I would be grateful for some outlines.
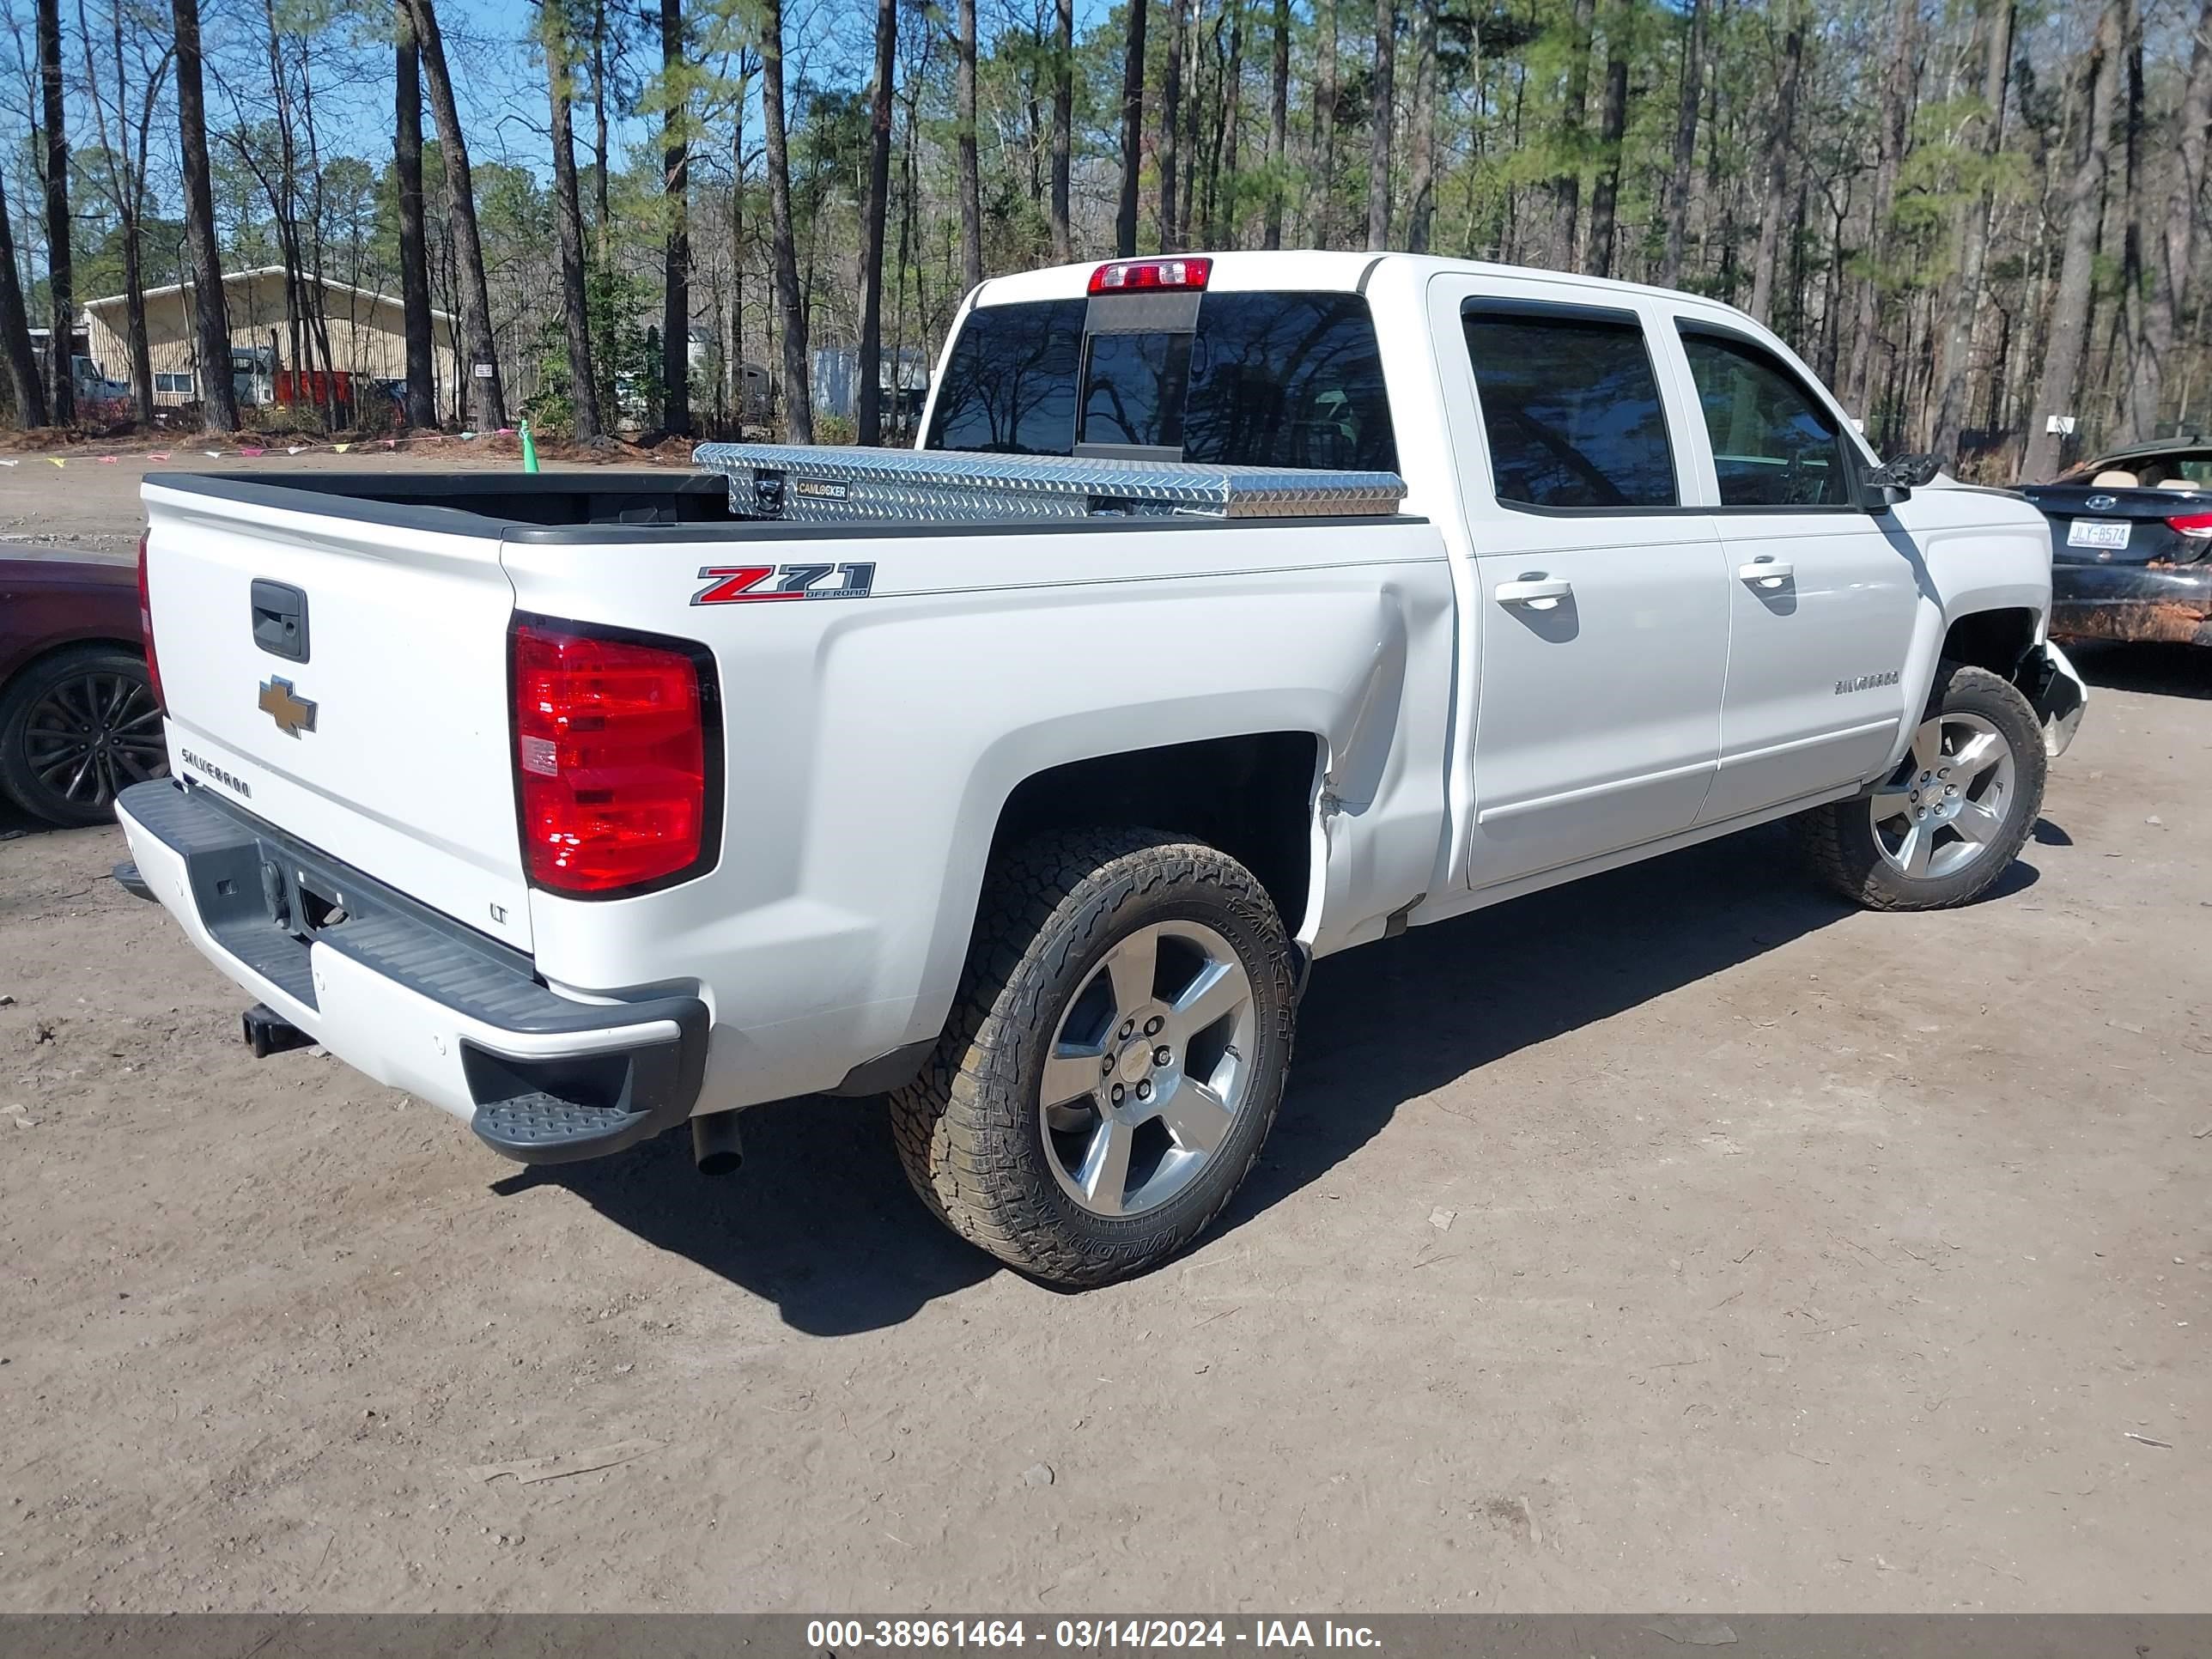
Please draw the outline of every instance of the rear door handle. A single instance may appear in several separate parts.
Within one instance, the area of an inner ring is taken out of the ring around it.
[[[1524,605],[1540,608],[1547,608],[1572,595],[1572,583],[1565,579],[1550,579],[1538,576],[1500,583],[1494,590],[1494,598],[1499,603],[1506,605]]]
[[[1765,586],[1778,585],[1794,577],[1794,566],[1790,562],[1777,560],[1770,556],[1763,556],[1756,561],[1738,566],[1736,574],[1740,580]]]

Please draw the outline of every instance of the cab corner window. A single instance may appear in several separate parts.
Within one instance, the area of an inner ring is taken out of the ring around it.
[[[964,322],[946,369],[927,447],[936,450],[1065,456],[1072,453],[1075,425],[1076,385],[1085,310],[1085,301],[1072,299],[975,307]]]
[[[1684,325],[1680,331],[1712,447],[1722,507],[1850,507],[1852,481],[1839,427],[1826,409],[1771,356],[1750,342]]]
[[[1502,504],[1555,509],[1630,510],[1676,506],[1680,497],[1665,417],[1641,325],[1632,314],[1536,307],[1493,310],[1477,306],[1464,315],[1464,330],[1488,441],[1497,496]]]
[[[1192,350],[1182,440],[1185,459],[1218,464],[1395,471],[1398,462],[1379,348],[1366,301],[1352,293],[1208,293]]]

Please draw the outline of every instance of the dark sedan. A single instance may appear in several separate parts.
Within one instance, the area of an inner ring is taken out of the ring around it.
[[[76,558],[0,558],[0,793],[34,817],[70,827],[112,822],[114,795],[131,783],[166,775],[167,763],[160,707],[142,646],[137,574],[131,565]]]
[[[2212,647],[2212,443],[2193,438],[2142,446],[2100,457],[2050,483],[2023,486],[2023,492],[2051,521],[2054,555],[2051,634],[2061,637],[2174,641]]]

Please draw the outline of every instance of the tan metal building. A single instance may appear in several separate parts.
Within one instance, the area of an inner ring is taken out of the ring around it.
[[[233,353],[229,368],[241,404],[267,404],[293,394],[295,367],[315,373],[323,368],[319,349],[295,366],[286,309],[283,267],[276,266],[228,273],[223,279]],[[359,382],[401,381],[405,374],[404,313],[400,300],[325,277],[319,284],[334,370]],[[150,289],[144,295],[156,404],[175,405],[198,401],[201,386],[192,308],[194,285],[189,283]],[[87,301],[83,312],[88,351],[106,377],[125,383],[130,379],[125,297],[120,295]],[[453,414],[458,358],[457,320],[448,312],[432,310],[436,404],[442,416]],[[357,402],[372,396],[370,386],[358,384],[351,391]],[[312,401],[318,382],[308,380],[305,395]],[[307,276],[310,304],[318,280]]]

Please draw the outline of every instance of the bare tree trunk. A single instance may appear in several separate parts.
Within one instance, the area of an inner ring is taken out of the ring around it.
[[[448,210],[452,242],[458,258],[463,329],[469,362],[463,373],[469,378],[475,422],[480,429],[495,429],[507,426],[507,415],[490,313],[487,278],[474,201],[471,166],[433,0],[404,0],[420,49],[426,88],[440,141],[448,188]]]
[[[2100,14],[2095,40],[2081,72],[2088,84],[2084,126],[2076,165],[2066,198],[2066,228],[2057,286],[2045,331],[2044,369],[2032,406],[2021,472],[2026,482],[2044,482],[2057,471],[2062,448],[2061,435],[2047,429],[2050,417],[2074,413],[2089,321],[2094,263],[2109,167],[2111,133],[2120,68],[2118,9],[2109,2]]]
[[[783,68],[782,0],[763,0],[761,13],[764,137],[770,199],[775,281],[782,350],[787,434],[792,441],[804,444],[814,441],[809,369],[807,320],[799,281],[791,201]]]
[[[1262,246],[1269,250],[1281,248],[1288,149],[1288,88],[1291,20],[1289,0],[1273,0],[1269,117],[1267,153],[1268,183]]]
[[[2212,0],[2205,0],[2197,24],[2188,78],[2175,117],[2175,141],[2166,161],[2166,186],[2160,224],[2144,235],[2149,280],[2134,374],[2130,379],[2130,426],[2136,441],[2154,438],[2161,412],[2166,378],[2195,289],[2194,257],[2197,243],[2198,210],[2206,177],[2208,139],[2212,139]]]
[[[1050,229],[1054,259],[1060,264],[1074,258],[1070,222],[1070,175],[1074,67],[1074,0],[1055,0],[1055,28],[1053,53],[1053,91],[1050,143]]]
[[[185,198],[185,241],[193,270],[193,291],[204,426],[210,431],[236,431],[239,417],[232,377],[227,301],[216,228],[205,127],[203,60],[199,29],[198,0],[172,0],[180,147]]]
[[[1954,233],[1960,250],[1960,264],[1943,327],[1931,448],[1955,465],[1968,402],[1974,324],[1983,302],[1983,284],[1996,208],[1996,180],[1993,171],[1986,177],[1978,199],[1962,205],[1954,217]],[[1984,107],[1976,149],[1986,168],[2001,151],[2016,0],[1988,0],[1982,94]]]
[[[1390,222],[1390,149],[1393,135],[1395,0],[1376,0],[1375,47],[1370,125],[1370,155],[1368,176],[1366,246],[1370,251],[1382,251],[1388,246]]]
[[[862,300],[858,359],[857,441],[863,446],[877,446],[882,442],[880,385],[884,249],[888,206],[897,19],[896,0],[877,0],[872,84],[870,91],[871,139],[863,225],[861,265]],[[1059,237],[1065,240],[1066,134],[1064,127],[1056,130],[1060,146],[1055,159]],[[896,392],[898,383],[898,367],[895,359],[891,380]]]
[[[1230,31],[1229,52],[1218,100],[1219,105],[1216,145],[1209,162],[1208,199],[1208,241],[1217,247],[1235,248],[1240,240],[1241,227],[1237,211],[1243,117],[1243,28],[1247,0],[1227,0]],[[1217,187],[1216,167],[1223,170]]]
[[[682,0],[660,0],[659,13],[665,105],[662,116],[664,190],[667,222],[664,253],[664,304],[662,333],[663,428],[670,434],[686,435],[690,433],[690,375],[689,95],[683,79],[685,70],[685,29]]]
[[[1589,67],[1594,40],[1595,0],[1574,0],[1569,54],[1560,126],[1561,164],[1550,185],[1553,208],[1553,264],[1559,270],[1576,270],[1579,259],[1581,170],[1588,111]]]
[[[37,0],[35,26],[38,70],[41,89],[45,197],[51,313],[49,405],[55,425],[69,425],[76,416],[72,345],[76,313],[72,282],[71,222],[69,197],[70,163],[58,0]]]
[[[43,427],[49,423],[40,368],[29,335],[29,321],[19,279],[11,217],[4,193],[4,168],[0,168],[0,348],[4,346],[18,424],[26,428]]]
[[[435,390],[434,351],[423,201],[422,108],[419,51],[403,7],[398,19],[395,98],[395,171],[398,183],[398,243],[405,362],[404,419],[410,427],[429,428],[439,424]]]
[[[134,156],[129,110],[130,89],[125,52],[125,15],[121,6],[110,6],[109,17],[116,118],[115,132],[109,132],[104,99],[99,90],[97,61],[85,0],[76,0],[80,40],[87,72],[87,88],[107,192],[118,219],[125,266],[125,341],[130,377],[137,418],[149,427],[155,418],[150,349],[144,301],[143,221],[145,193],[144,172],[153,107],[168,67],[166,51],[158,70],[149,75]]]
[[[1616,0],[1607,21],[1606,73],[1600,119],[1598,171],[1593,188],[1588,253],[1584,264],[1591,274],[1609,276],[1613,269],[1613,246],[1626,112],[1628,85],[1628,35],[1632,15],[1628,0]]]
[[[1789,167],[1803,58],[1804,27],[1797,0],[1784,0],[1785,13],[1783,69],[1778,89],[1773,132],[1769,146],[1765,196],[1762,205],[1748,310],[1756,319],[1771,325],[1781,245],[1785,223],[1790,222]]]
[[[556,216],[565,342],[568,356],[573,433],[578,442],[591,442],[604,434],[592,349],[582,218],[573,133],[573,58],[567,18],[558,0],[545,0],[541,21],[548,76]]]
[[[977,124],[977,28],[975,0],[959,0],[957,54],[956,70],[958,179],[963,281],[969,291],[983,281]]]
[[[1141,161],[1147,0],[1128,0],[1128,34],[1124,59],[1124,75],[1121,112],[1121,172],[1116,225],[1116,255],[1125,258],[1135,254]]]
[[[1337,0],[1315,0],[1317,64],[1314,112],[1316,176],[1311,186],[1315,204],[1312,210],[1313,238],[1317,247],[1331,247],[1336,229],[1334,209],[1336,159],[1336,116],[1340,94]]]
[[[1882,325],[1882,304],[1892,242],[1892,219],[1900,172],[1911,139],[1911,118],[1917,86],[1920,54],[1920,0],[1898,0],[1893,11],[1895,44],[1883,88],[1879,150],[1870,203],[1865,270],[1856,283],[1850,351],[1840,391],[1843,402],[1872,426],[1877,392],[1885,378],[1890,339]]]
[[[1415,68],[1410,150],[1410,177],[1406,247],[1413,253],[1430,252],[1434,208],[1436,125],[1437,119],[1437,42],[1438,0],[1415,0]]]
[[[1659,285],[1673,289],[1680,286],[1686,251],[1690,191],[1703,87],[1706,0],[1691,0],[1667,205],[1668,224]]]
[[[594,131],[596,238],[598,264],[603,270],[608,265],[611,253],[610,147],[606,90],[606,0],[594,0],[592,30],[592,98]]]
[[[1162,91],[1161,128],[1158,148],[1158,245],[1163,252],[1177,251],[1178,185],[1183,62],[1186,52],[1190,0],[1170,0],[1170,33]]]

